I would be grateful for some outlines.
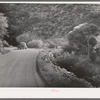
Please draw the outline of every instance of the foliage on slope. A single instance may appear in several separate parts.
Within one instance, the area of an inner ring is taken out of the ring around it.
[[[90,83],[83,79],[77,78],[77,76],[72,73],[68,71],[63,68],[61,68],[58,66],[56,66],[51,62],[50,57],[48,54],[48,52],[41,52],[38,57],[37,60],[37,70],[39,74],[42,78],[48,85],[48,86],[55,87],[92,87],[91,83]]]
[[[97,20],[95,21],[94,12],[98,12],[94,9],[99,9],[98,6],[94,7],[94,5],[90,5],[84,4],[85,5],[73,4],[15,4],[11,3],[13,4],[0,4],[0,11],[5,13],[9,20],[9,33],[11,37],[12,38],[17,36],[23,33],[29,32],[30,33],[28,34],[33,33],[31,34],[39,37],[45,39],[52,37],[61,37],[65,35],[71,30],[73,29],[73,27],[84,22],[88,22],[86,21],[93,22],[98,22]],[[99,14],[96,14],[98,18]],[[90,17],[90,21],[89,19]]]

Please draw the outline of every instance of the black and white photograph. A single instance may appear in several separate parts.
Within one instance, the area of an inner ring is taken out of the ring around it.
[[[100,3],[94,4],[70,3],[61,4],[51,3],[46,3],[48,4],[42,3],[0,3],[0,87],[12,87],[16,88],[19,87],[23,87],[27,88],[28,87],[32,88],[36,87],[51,88],[49,87],[57,88],[55,87],[62,88],[99,88],[100,86]]]

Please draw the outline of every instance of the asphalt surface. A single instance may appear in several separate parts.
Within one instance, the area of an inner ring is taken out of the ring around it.
[[[45,87],[45,83],[42,80],[38,74],[38,73],[36,69],[36,60],[38,55],[40,51],[39,49],[28,49],[26,50],[12,50],[8,53],[3,55],[1,53],[0,56],[0,87]]]

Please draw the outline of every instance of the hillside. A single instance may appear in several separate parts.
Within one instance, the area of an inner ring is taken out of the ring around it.
[[[25,33],[29,34],[32,39],[36,38],[40,38],[44,40],[45,39],[59,37],[63,37],[76,26],[80,24],[85,22],[94,23],[98,25],[98,28],[100,24],[99,19],[100,19],[100,15],[99,11],[100,9],[99,5],[83,4],[84,5],[80,4],[15,4],[17,3],[13,4],[13,3],[11,4],[0,4],[0,12],[4,13],[8,18],[8,22],[9,26],[8,30],[10,38],[5,37],[11,44],[16,45],[16,41],[15,41],[17,36],[21,34],[25,34]]]

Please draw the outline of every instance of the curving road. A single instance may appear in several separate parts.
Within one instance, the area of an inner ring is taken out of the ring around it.
[[[38,53],[39,55],[40,50],[38,49],[28,49],[26,50],[12,50],[8,53],[3,55],[1,53],[0,56],[0,87],[42,87],[46,86],[45,84],[39,76],[36,69],[36,60]]]

